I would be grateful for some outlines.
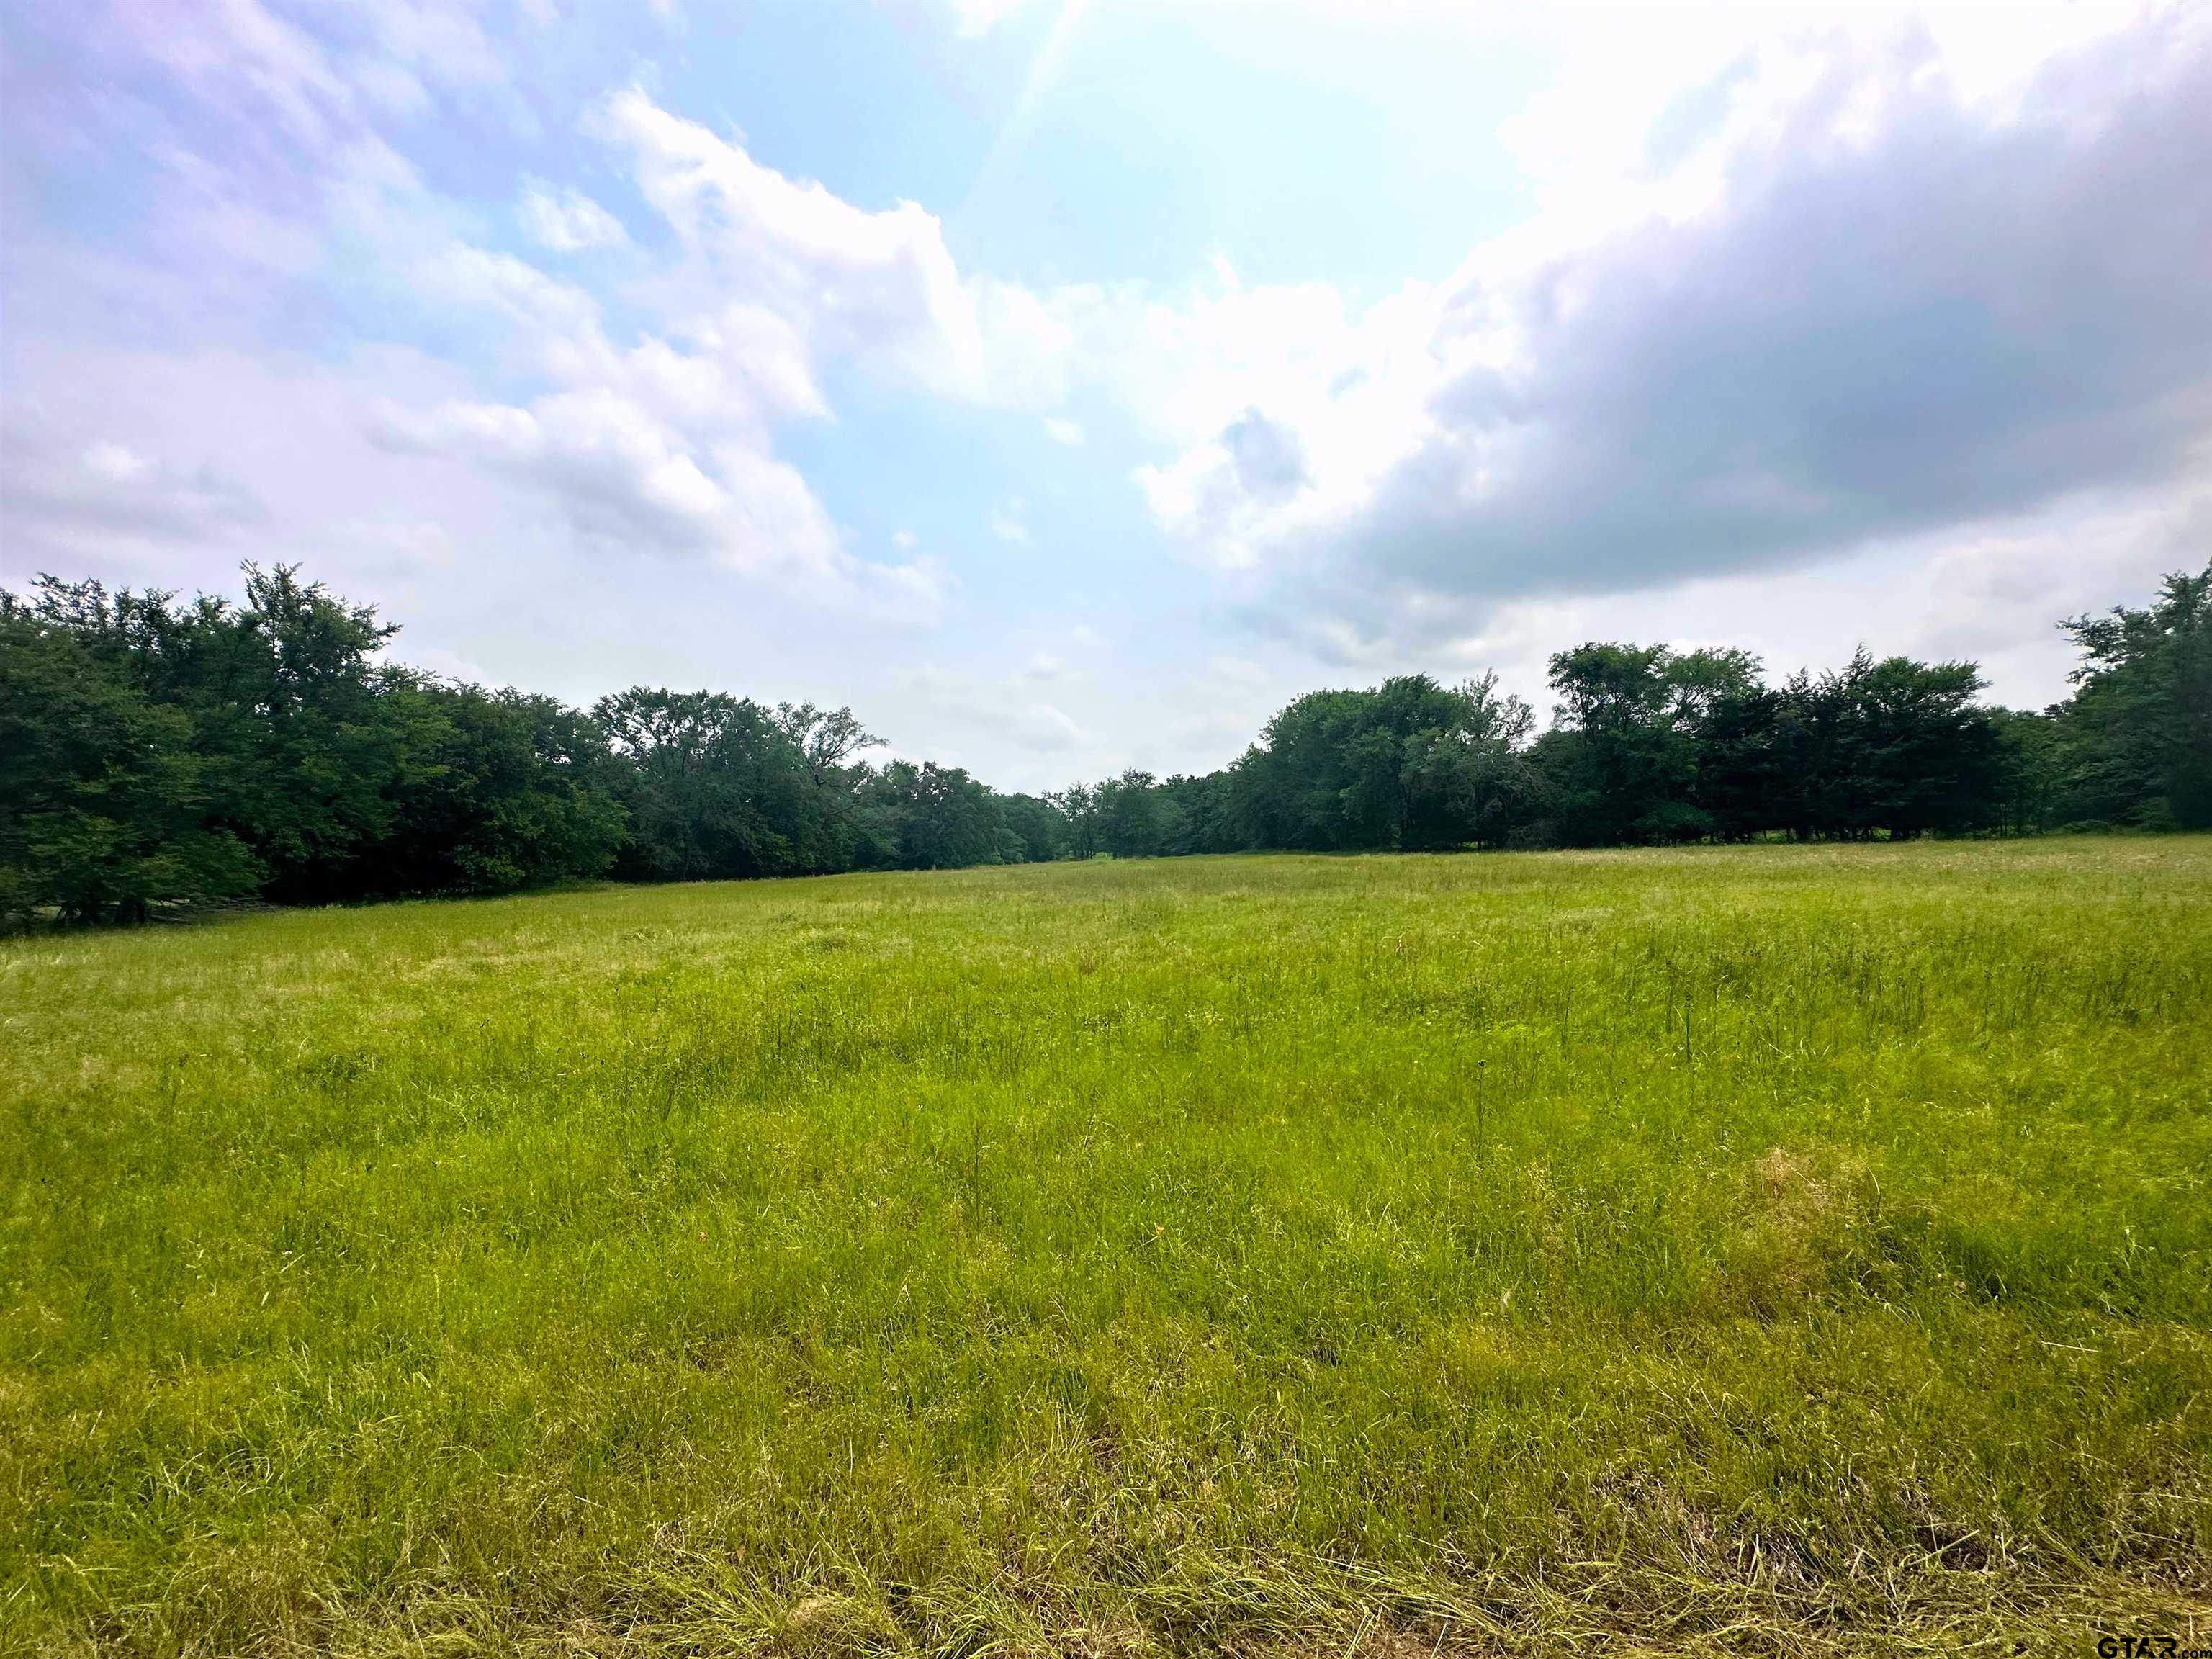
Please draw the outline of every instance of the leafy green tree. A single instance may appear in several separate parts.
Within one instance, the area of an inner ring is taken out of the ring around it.
[[[1864,839],[1879,832],[1904,840],[1929,831],[1955,832],[1979,828],[1992,819],[2000,787],[2002,758],[1990,713],[1973,703],[1984,684],[1972,663],[1923,664],[1901,656],[1876,660],[1862,648],[1844,668],[1809,683],[1801,674],[1785,693],[1800,708],[1810,734],[1802,762],[1810,800],[1805,826],[1811,833],[1834,838]]]
[[[961,769],[895,761],[872,773],[863,785],[863,797],[877,822],[883,862],[906,869],[951,868],[1018,861],[1023,843],[1008,827],[999,797]]]
[[[803,866],[818,872],[851,868],[865,862],[884,863],[879,839],[872,833],[860,797],[866,769],[854,757],[867,749],[882,746],[884,739],[866,731],[848,706],[824,711],[811,702],[797,704],[779,703],[772,720],[791,744],[814,788],[799,845]]]
[[[1097,834],[1103,850],[1119,859],[1158,856],[1164,851],[1174,828],[1173,805],[1152,774],[1133,768],[1094,787],[1093,801],[1097,820]]]
[[[1079,783],[1046,797],[1066,823],[1066,842],[1068,856],[1079,860],[1091,860],[1103,852],[1094,789],[1090,786]]]
[[[204,600],[180,619],[173,659],[160,665],[155,680],[192,711],[210,753],[221,758],[222,814],[267,867],[266,896],[279,902],[321,902],[361,896],[362,856],[392,827],[399,788],[422,758],[408,754],[407,731],[386,706],[389,694],[410,678],[374,660],[397,629],[380,622],[373,607],[349,605],[284,564],[266,569],[248,564],[243,606]]]
[[[830,785],[843,780],[853,756],[866,749],[881,746],[884,739],[866,732],[848,707],[823,711],[810,702],[796,705],[787,702],[778,704],[772,721],[796,749],[808,774],[818,784]]]
[[[204,597],[185,607],[161,592],[108,593],[98,582],[68,584],[43,578],[27,607],[45,629],[67,633],[151,703],[182,714],[191,732],[196,796],[206,806],[210,830],[228,834],[248,848],[263,871],[263,895],[279,901],[319,901],[356,896],[360,857],[390,830],[396,787],[408,767],[404,725],[390,718],[386,696],[410,678],[374,660],[394,631],[369,608],[348,605],[283,564],[267,569],[247,564],[244,605]]]
[[[1996,713],[1974,705],[1982,684],[1972,663],[1924,664],[1899,656],[1877,661],[1861,649],[1844,669],[1818,677],[1801,672],[1778,690],[1754,684],[1735,685],[1708,702],[1694,728],[1697,803],[1719,836],[1734,840],[1779,830],[1799,838],[1864,839],[1881,833],[1900,840],[1928,831],[1962,831],[1999,823],[2005,814],[2008,775]]]
[[[1989,711],[1997,745],[1996,784],[1992,822],[2012,835],[2039,834],[2054,826],[2061,797],[2062,728],[2058,710],[2035,712],[1998,708]]]
[[[1239,850],[1251,844],[1238,817],[1236,774],[1225,769],[1203,775],[1171,776],[1160,786],[1166,802],[1171,826],[1162,850],[1171,854],[1217,854]]]
[[[1346,750],[1363,732],[1364,704],[1371,694],[1350,690],[1322,690],[1298,696],[1276,714],[1236,769],[1239,813],[1257,846],[1326,850],[1361,843],[1358,827],[1347,821],[1346,794],[1358,788],[1358,761]]]
[[[1755,688],[1759,666],[1755,658],[1734,649],[1675,653],[1668,647],[1593,642],[1552,657],[1549,683],[1559,699],[1554,728],[1538,746],[1537,757],[1553,788],[1561,837],[1576,844],[1662,843],[1697,838],[1714,831],[1715,819],[1697,800],[1697,733],[1706,713]]]
[[[399,792],[394,826],[376,851],[365,882],[375,890],[494,892],[600,876],[612,866],[625,841],[629,816],[620,799],[626,779],[592,719],[544,696],[425,684],[394,696],[395,704],[413,710],[418,760]]]
[[[1163,782],[1138,769],[1047,797],[1001,796],[958,769],[858,759],[879,743],[849,710],[634,687],[580,714],[547,698],[449,684],[383,660],[394,628],[282,565],[247,567],[242,602],[53,580],[0,601],[0,913],[104,921],[254,890],[276,901],[315,902],[404,892],[492,891],[595,875],[697,878],[1280,848],[1451,848],[1551,839],[1593,845],[1771,835],[1847,839],[2083,822],[2212,825],[2212,573],[2170,576],[2154,605],[2063,623],[2084,652],[2073,701],[2043,715],[1984,708],[1977,666],[1857,653],[1842,670],[1765,686],[1747,653],[1590,642],[1551,659],[1556,724],[1532,744],[1533,713],[1487,676],[1450,688],[1421,674],[1294,698],[1232,767]]]
[[[2066,777],[2062,811],[2070,819],[2197,829],[2212,827],[2212,562],[2202,573],[2167,574],[2156,601],[2143,609],[2115,608],[2105,616],[2074,617],[2060,624],[2084,654],[2073,677],[2078,690],[2061,716],[2061,750]]]
[[[1046,862],[1067,856],[1070,829],[1066,815],[1048,798],[1016,793],[998,797],[1003,822],[1015,854],[1008,862]]]
[[[158,906],[231,897],[254,890],[262,873],[248,848],[231,831],[210,823],[210,768],[199,752],[191,719],[184,710],[156,703],[133,681],[123,657],[101,651],[73,627],[66,612],[87,594],[58,592],[55,584],[28,602],[0,592],[0,916],[25,920],[45,910],[70,921],[143,921]]]
[[[617,868],[636,878],[684,880],[766,876],[836,867],[835,836],[803,754],[774,718],[751,702],[719,693],[635,687],[599,700],[592,713],[614,751],[631,768],[627,792],[630,830]]]
[[[1048,799],[1066,819],[1067,843],[1072,856],[1085,860],[1103,854],[1121,858],[1158,856],[1171,849],[1181,830],[1176,797],[1150,773],[1133,769],[1091,786],[1079,784]]]
[[[1319,691],[1295,700],[1277,714],[1233,772],[1231,818],[1259,845],[1332,849],[1449,847],[1501,839],[1534,811],[1547,787],[1523,752],[1534,715],[1519,699],[1499,694],[1494,675],[1448,688],[1423,674],[1395,678],[1371,690]]]
[[[1549,800],[1548,783],[1527,751],[1534,713],[1520,697],[1498,692],[1495,672],[1467,681],[1428,711],[1445,714],[1444,723],[1421,726],[1400,739],[1399,766],[1401,812],[1394,844],[1402,847],[1500,846],[1542,811]]]
[[[1693,799],[1721,840],[1741,841],[1778,830],[1808,831],[1802,767],[1806,740],[1802,708],[1797,698],[1759,684],[1725,690],[1709,703],[1696,729]]]

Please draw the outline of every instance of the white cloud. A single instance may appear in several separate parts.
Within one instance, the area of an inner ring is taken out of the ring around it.
[[[1046,432],[1055,441],[1064,446],[1075,447],[1084,443],[1085,434],[1080,424],[1070,419],[1056,416],[1048,416],[1043,422]]]
[[[1088,301],[1088,290],[1069,289],[1046,301],[1018,286],[957,270],[936,217],[912,202],[875,212],[848,204],[816,182],[793,179],[754,161],[743,146],[660,108],[635,87],[608,98],[595,119],[598,131],[629,155],[639,191],[676,233],[689,264],[664,284],[697,310],[732,296],[779,320],[808,351],[849,356],[869,368],[939,394],[990,403],[1025,404],[1051,399],[1063,386],[1075,337],[1073,316]]]
[[[708,556],[726,568],[751,574],[785,574],[825,588],[856,580],[862,568],[842,557],[835,528],[797,470],[741,441],[697,444],[638,403],[606,386],[551,393],[525,406],[454,403],[421,411],[391,407],[380,411],[375,435],[392,448],[487,462],[530,483],[559,503],[568,523],[586,539],[609,548]]]
[[[1030,538],[1025,516],[1025,504],[1020,497],[1011,498],[1002,507],[994,510],[989,518],[989,527],[992,534],[1000,540],[1014,544],[1027,544]]]
[[[628,235],[619,221],[589,197],[572,187],[557,192],[540,180],[528,180],[517,206],[517,221],[538,245],[556,252],[572,252],[587,249],[617,246],[628,242]]]
[[[1353,659],[1462,632],[1486,605],[1517,592],[1644,588],[1702,573],[1797,562],[2028,510],[2071,491],[2175,477],[2212,433],[2212,323],[2196,274],[2212,267],[2212,175],[2205,172],[2203,111],[2212,105],[2212,29],[2196,14],[2145,21],[2043,64],[2028,87],[1968,102],[1925,34],[1792,40],[1746,56],[1672,109],[1670,130],[1585,171],[1561,145],[1540,218],[1477,249],[1447,283],[1407,288],[1357,317],[1328,289],[1239,286],[1145,315],[1123,383],[1182,451],[1137,476],[1158,523],[1258,585],[1254,615],[1326,654]],[[1553,155],[1533,134],[1558,113],[1540,103],[1524,150]]]

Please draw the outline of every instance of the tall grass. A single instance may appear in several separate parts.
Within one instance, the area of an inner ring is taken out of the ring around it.
[[[669,888],[321,912],[0,945],[0,1645],[66,1654],[1362,1650],[1873,1653],[2078,1649],[2107,1627],[2212,1634],[2212,841],[2175,839],[1437,858],[1237,858]]]

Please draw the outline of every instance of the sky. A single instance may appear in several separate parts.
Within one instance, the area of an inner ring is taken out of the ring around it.
[[[589,700],[637,682],[852,707],[897,752],[1035,790],[1139,766],[1163,775],[1226,764],[1291,695],[1420,671],[1452,682],[1490,669],[1543,711],[1547,655],[1589,638],[1748,647],[1778,676],[1873,651],[1980,661],[1994,701],[2035,708],[2066,693],[2063,616],[2148,598],[2160,574],[2212,556],[2212,8],[1446,8],[1329,0],[1224,3],[407,0],[376,5],[21,0],[0,11],[0,586],[46,572],[141,587],[237,592],[241,561],[289,562],[402,624],[394,653],[437,674]]]

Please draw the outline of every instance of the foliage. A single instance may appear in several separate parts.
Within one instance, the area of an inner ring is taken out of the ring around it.
[[[688,693],[639,687],[601,699],[592,711],[617,756],[629,766],[629,805],[634,828],[624,854],[624,872],[647,878],[687,880],[792,874],[837,866],[835,828],[802,751],[775,718],[750,701],[705,691]]]
[[[1150,773],[1133,769],[1091,786],[1078,786],[1051,798],[1068,823],[1067,842],[1071,855],[1082,860],[1104,854],[1120,858],[1158,856],[1170,850],[1179,826],[1176,802]]]
[[[546,697],[424,683],[409,689],[397,702],[420,722],[412,739],[418,763],[396,792],[396,822],[378,856],[381,881],[398,892],[497,892],[595,877],[606,871],[625,841],[629,816],[621,801],[629,780],[609,752],[605,736],[592,719]]]
[[[2017,785],[1999,734],[1998,713],[1973,704],[1982,682],[1971,663],[1925,665],[1899,656],[1876,662],[1862,648],[1843,670],[1814,678],[1801,672],[1778,692],[1748,682],[1731,685],[1710,702],[1695,728],[1693,798],[1710,824],[1728,840],[1780,830],[1802,839],[1906,839],[1925,832],[1966,832],[1997,822]]]
[[[0,921],[49,908],[70,921],[143,920],[155,906],[234,896],[258,886],[262,871],[234,834],[210,822],[210,763],[198,750],[193,722],[183,709],[150,702],[131,684],[124,660],[66,626],[55,625],[53,609],[72,597],[48,591],[31,606],[0,609]]]
[[[1033,805],[1023,808],[1023,830],[1009,822],[1001,797],[960,769],[896,761],[866,778],[861,797],[878,824],[877,856],[871,862],[905,869],[932,869],[1024,861],[1040,829]]]
[[[1841,670],[1768,684],[1746,652],[1590,641],[1549,659],[1555,722],[1537,738],[1533,711],[1487,673],[1450,687],[1418,673],[1294,698],[1231,767],[1163,781],[1139,769],[1044,796],[1002,795],[957,766],[860,758],[882,744],[849,709],[638,686],[599,699],[588,715],[527,693],[449,684],[382,659],[395,628],[283,567],[246,566],[241,603],[40,580],[28,595],[0,599],[0,920],[132,921],[225,896],[309,903],[414,893],[490,893],[595,878],[694,880],[1270,849],[1358,851],[1791,839],[1848,841],[2098,826],[2212,826],[2212,574],[2169,576],[2155,604],[2063,623],[2085,655],[2071,702],[2038,715],[1985,707],[1977,665],[1857,653]]]
[[[997,797],[1012,854],[1006,862],[1042,862],[1069,856],[1070,827],[1065,813],[1048,798],[1017,793]]]
[[[0,593],[0,920],[131,921],[190,903],[249,894],[295,903],[422,893],[488,893],[599,877],[681,879],[815,873],[870,866],[991,862],[1059,856],[1066,836],[1056,809],[1036,798],[1000,798],[958,771],[859,764],[858,753],[879,743],[849,711],[638,687],[602,699],[588,715],[539,696],[447,684],[380,660],[395,629],[283,568],[246,567],[242,604],[41,580],[26,597]]]
[[[1256,846],[1318,850],[1447,847],[1501,840],[1545,793],[1524,752],[1533,716],[1521,699],[1498,693],[1494,675],[1448,689],[1424,674],[1391,678],[1372,690],[1322,691],[1298,698],[1277,714],[1235,770],[1235,813]]]
[[[1591,642],[1550,659],[1550,684],[1561,701],[1538,757],[1555,783],[1557,837],[1571,845],[1655,844],[1698,839],[1714,828],[1712,817],[1694,801],[1699,724],[1716,704],[1746,695],[1757,684],[1758,662],[1740,650],[1676,653],[1666,647]]]
[[[2202,574],[2170,574],[2154,605],[2138,611],[2118,606],[2106,616],[2077,617],[2061,624],[2085,655],[2075,678],[2080,689],[2061,720],[2061,747],[2069,769],[2063,813],[2073,819],[2161,826],[2212,827],[2212,563]]]

